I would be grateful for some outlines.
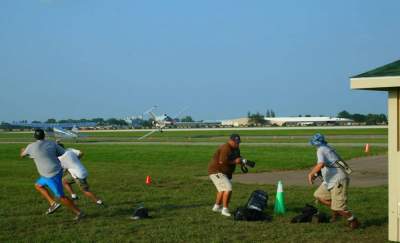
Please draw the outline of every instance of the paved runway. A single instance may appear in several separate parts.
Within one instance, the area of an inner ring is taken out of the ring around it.
[[[349,165],[353,170],[351,177],[350,186],[355,187],[366,187],[386,185],[388,184],[388,161],[387,156],[371,156],[369,157],[358,158],[347,161]],[[293,170],[289,171],[283,171],[273,172],[238,174],[234,175],[234,181],[246,184],[270,184],[275,185],[281,179],[284,185],[303,186],[310,186],[307,180],[307,176],[310,170]],[[320,183],[315,183],[314,188]]]

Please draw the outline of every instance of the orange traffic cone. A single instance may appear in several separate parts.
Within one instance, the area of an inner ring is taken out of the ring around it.
[[[370,151],[370,146],[371,145],[367,144],[365,146],[365,153],[369,153]]]
[[[147,175],[145,183],[148,185],[150,185],[152,181],[151,182],[151,178],[152,177],[148,176]]]

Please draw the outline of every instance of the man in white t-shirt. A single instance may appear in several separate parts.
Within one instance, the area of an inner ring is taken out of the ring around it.
[[[87,181],[88,172],[79,159],[84,155],[81,151],[71,148],[66,149],[64,154],[57,158],[61,161],[61,165],[65,170],[63,178],[63,184],[66,190],[70,193],[73,200],[77,200],[78,198],[70,184],[77,183],[83,192],[85,196],[86,196],[94,202],[99,205],[104,205],[102,201],[92,192],[90,191],[88,182]],[[62,143],[58,142],[59,145],[64,148],[64,146]]]

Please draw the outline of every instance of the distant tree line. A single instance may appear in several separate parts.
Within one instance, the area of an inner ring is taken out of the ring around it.
[[[65,119],[57,120],[54,118],[49,118],[43,123],[78,123],[93,122],[100,126],[107,126],[111,125],[120,126],[125,126],[130,125],[124,120],[115,118],[103,119],[105,118],[101,118],[85,119],[87,118],[79,119]],[[32,121],[32,123],[42,123],[39,121]]]
[[[247,116],[249,119],[249,124],[252,125],[257,126],[261,125],[265,125],[266,123],[266,121],[264,115],[260,113],[259,112],[255,113],[248,112]]]
[[[276,116],[274,111],[271,109],[270,111],[269,108],[266,112],[265,118],[266,117],[275,117]]]
[[[355,122],[360,123],[364,123],[368,125],[387,124],[388,120],[387,121],[387,116],[384,114],[367,114],[367,115],[356,113],[352,114],[346,111],[347,110],[342,110],[344,111],[339,112],[337,116],[337,117],[342,118],[352,119]]]

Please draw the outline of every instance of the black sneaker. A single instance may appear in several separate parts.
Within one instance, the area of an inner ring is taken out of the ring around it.
[[[86,216],[81,210],[80,213],[76,215],[73,219],[75,221],[79,221]]]
[[[62,205],[56,202],[54,202],[48,209],[46,212],[47,216],[49,214],[55,213],[54,212]]]

